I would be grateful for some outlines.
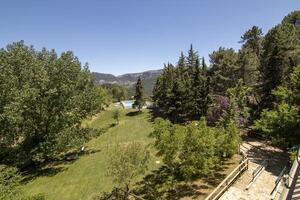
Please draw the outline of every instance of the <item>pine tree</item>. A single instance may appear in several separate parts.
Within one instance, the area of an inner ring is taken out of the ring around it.
[[[199,119],[203,116],[205,116],[207,112],[209,102],[209,79],[207,76],[206,65],[203,57],[202,62],[202,68],[201,70],[199,64],[196,64],[196,66],[193,83],[193,89],[192,87],[193,93],[193,100],[194,104],[193,108],[194,112],[194,118]],[[198,59],[196,63],[199,63]]]
[[[225,94],[227,89],[233,87],[236,83],[239,78],[239,67],[237,64],[238,54],[232,48],[228,49],[226,49],[222,47],[221,46],[218,50],[209,55],[211,63],[210,73],[211,75],[212,89],[215,94],[223,95]]]
[[[192,73],[194,70],[197,63],[196,64],[197,60],[199,60],[198,52],[196,50],[195,52],[191,43],[190,50],[189,48],[187,59],[186,57],[187,67],[188,67],[191,74],[192,74]]]
[[[241,43],[243,43],[241,50],[239,52],[238,57],[238,64],[240,67],[240,78],[242,78],[247,85],[252,86],[256,86],[258,81],[259,73],[260,59],[262,51],[262,44],[263,38],[262,31],[259,27],[255,26],[253,26],[253,27],[245,32],[241,38]]]
[[[174,82],[173,88],[172,88],[168,104],[168,110],[167,114],[172,121],[175,122],[183,122],[185,118],[186,115],[184,103],[184,93],[185,91],[184,86],[180,77],[177,77]]]
[[[193,93],[194,109],[194,114],[199,120],[203,113],[202,109],[202,105],[204,96],[202,96],[203,94],[203,84],[204,82],[203,77],[201,74],[201,72],[200,67],[198,63],[199,62],[197,59],[196,64],[197,62],[196,66],[194,78],[193,83],[193,87],[194,95]]]
[[[251,29],[247,30],[241,38],[241,41],[239,42],[243,43],[243,48],[249,48],[258,56],[256,57],[260,57],[260,56],[262,49],[262,40],[263,36],[262,31],[259,27],[255,26],[254,25]]]
[[[134,97],[135,100],[133,106],[138,108],[139,112],[140,112],[142,108],[145,104],[144,93],[143,88],[143,84],[141,78],[139,77],[136,84],[136,93]]]
[[[159,108],[162,112],[162,114],[167,114],[170,105],[170,101],[171,91],[173,87],[175,75],[175,69],[173,65],[168,63],[169,64],[165,65],[162,73],[157,79],[157,81],[154,87],[153,95],[153,99],[155,103]]]
[[[269,107],[274,99],[274,97],[271,93],[271,91],[281,84],[285,85],[289,79],[289,75],[293,68],[296,64],[300,63],[300,35],[297,35],[297,28],[292,24],[287,23],[283,23],[274,27],[266,34],[264,42],[264,52],[261,58],[261,65],[260,69],[261,77],[262,107]]]
[[[207,69],[207,67],[204,57],[202,57],[202,64],[201,64],[202,66],[202,70],[204,74],[205,75],[206,75],[208,67]]]

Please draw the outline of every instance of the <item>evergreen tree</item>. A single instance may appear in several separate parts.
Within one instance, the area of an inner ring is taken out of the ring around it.
[[[207,74],[208,67],[207,67],[204,57],[202,57],[202,65],[201,63],[202,67],[202,70],[204,75],[206,76]]]
[[[300,29],[291,24],[287,23],[283,23],[274,27],[266,34],[263,47],[265,52],[262,54],[260,71],[261,75],[261,82],[262,104],[263,107],[270,107],[275,97],[271,94],[271,91],[280,85],[287,84],[287,80],[289,80],[289,75],[293,68],[296,64],[300,63],[300,35],[297,34]]]
[[[145,104],[144,94],[143,89],[143,84],[141,78],[139,77],[136,84],[136,93],[134,97],[135,101],[134,100],[133,106],[138,108],[139,112],[140,112],[142,108]]]
[[[194,110],[194,116],[197,120],[201,118],[199,117],[206,116],[209,102],[209,78],[205,76],[207,75],[206,70],[205,63],[206,62],[202,61],[203,62],[202,69],[201,71],[199,64],[196,64],[196,67],[194,77],[192,90],[193,92],[193,99],[194,105],[192,109]],[[196,63],[200,62],[198,61],[198,59]]]
[[[180,80],[180,77],[176,77],[175,81],[174,79],[174,84],[169,97],[168,107],[168,111],[167,114],[172,121],[175,122],[183,122],[186,117],[185,107],[184,102],[184,95],[185,91],[186,91],[182,82],[182,80]]]
[[[213,93],[221,95],[225,94],[227,89],[233,87],[236,83],[239,78],[239,68],[237,64],[238,55],[237,54],[232,48],[228,49],[226,49],[222,47],[221,46],[218,50],[209,55],[211,63],[210,73],[211,77],[211,84],[213,92]]]
[[[240,74],[241,72],[240,78],[242,78],[247,85],[252,86],[257,86],[258,84],[259,71],[258,70],[260,66],[260,59],[262,51],[262,40],[263,42],[262,30],[256,26],[253,26],[251,29],[247,30],[241,38],[241,43],[243,43],[241,50],[239,51],[238,58],[238,64],[240,67]]]
[[[188,52],[188,56],[186,57],[186,61],[188,69],[189,69],[189,73],[190,75],[193,74],[194,70],[195,69],[197,64],[198,64],[200,63],[196,63],[198,59],[199,62],[199,59],[198,52],[194,50],[192,45],[192,43]]]
[[[276,98],[275,108],[271,110],[265,109],[261,114],[261,118],[255,121],[255,125],[257,129],[263,136],[272,140],[276,144],[281,146],[286,147],[293,145],[299,145],[300,143],[300,94],[300,65],[296,66],[290,76],[289,84],[285,86],[280,86],[272,92]]]
[[[170,64],[166,65],[161,76],[157,80],[156,84],[154,88],[153,98],[155,102],[163,113],[175,122],[183,122],[197,118],[198,119],[202,116],[206,114],[209,102],[209,80],[207,71],[207,67],[203,57],[202,62],[202,67],[201,69],[198,53],[191,47],[186,58],[182,52],[175,68]]]
[[[263,36],[262,31],[259,27],[255,26],[253,26],[253,27],[245,32],[241,38],[241,41],[239,42],[243,43],[242,49],[243,48],[248,48],[252,50],[256,55],[258,57],[260,57],[262,49],[262,42]]]
[[[158,77],[156,83],[154,87],[153,94],[153,99],[155,103],[163,114],[167,114],[169,112],[170,100],[172,94],[171,90],[172,92],[174,82],[175,74],[175,69],[173,65],[168,63],[169,64],[165,65],[161,76]]]

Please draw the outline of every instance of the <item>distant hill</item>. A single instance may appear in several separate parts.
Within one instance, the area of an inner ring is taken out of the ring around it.
[[[146,95],[150,96],[152,93],[153,88],[155,84],[156,79],[162,72],[162,70],[149,70],[151,71],[147,71],[138,73],[129,73],[117,76],[111,75],[113,74],[109,74],[94,72],[92,73],[95,78],[96,82],[100,84],[108,84],[106,83],[112,84],[116,84],[128,86],[131,95],[135,94],[134,93],[134,86],[139,76],[140,77],[142,78],[144,84],[144,88]]]

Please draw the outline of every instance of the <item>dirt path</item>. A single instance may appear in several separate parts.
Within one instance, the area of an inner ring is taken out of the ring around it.
[[[252,139],[246,138],[246,141],[242,144],[241,150],[247,154],[250,159],[249,165],[249,169],[226,191],[220,199],[223,200],[266,200],[271,198],[270,194],[275,186],[275,181],[286,163],[286,155],[281,150],[268,145],[264,142]],[[257,166],[261,165],[261,162],[266,159],[269,159],[268,165],[262,173],[256,180],[252,186],[247,191],[246,188],[252,178],[252,173]]]

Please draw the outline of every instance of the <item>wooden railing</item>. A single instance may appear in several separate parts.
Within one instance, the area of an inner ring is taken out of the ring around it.
[[[281,200],[285,200],[287,199],[289,195],[291,195],[294,190],[294,188],[292,186],[293,181],[296,181],[293,179],[297,178],[295,177],[298,167],[299,169],[300,159],[300,149],[299,147],[297,154],[297,155],[289,172],[286,177],[285,186],[285,187],[279,199]]]
[[[260,175],[265,169],[268,164],[268,161],[267,160],[263,160],[261,164],[257,166],[255,170],[252,173],[252,179],[248,185],[246,186],[246,190],[248,190],[253,184]]]
[[[213,191],[205,200],[215,200],[219,199],[222,195],[229,187],[242,173],[248,169],[249,161],[249,160],[250,159],[246,158],[221,182]]]
[[[275,186],[271,193],[271,200],[275,199],[280,187],[281,183],[283,179],[283,177],[287,169],[287,167],[286,165],[280,173],[275,182]]]
[[[296,172],[300,161],[299,162],[300,154],[300,149],[299,147],[297,155],[289,172],[287,179],[287,186],[290,187],[294,178]]]

